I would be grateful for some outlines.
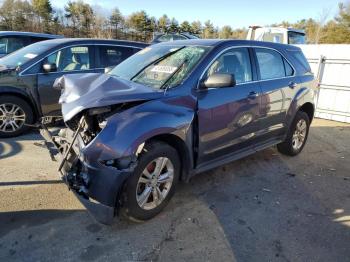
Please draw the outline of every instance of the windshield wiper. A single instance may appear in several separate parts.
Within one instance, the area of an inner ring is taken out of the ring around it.
[[[186,47],[184,46],[183,46],[179,48],[171,52],[170,52],[163,56],[159,58],[154,61],[153,61],[145,66],[140,70],[132,77],[130,78],[130,82],[131,81],[137,77],[139,75],[147,68],[150,66],[158,63],[170,56],[176,53],[182,49]]]
[[[160,87],[160,89],[163,89],[168,83],[180,70],[184,66],[187,61],[188,63],[188,59],[185,59],[179,66],[165,81]]]

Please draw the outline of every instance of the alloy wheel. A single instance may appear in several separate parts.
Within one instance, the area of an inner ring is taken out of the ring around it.
[[[158,157],[149,163],[143,171],[139,178],[138,183],[136,189],[136,197],[138,205],[143,209],[148,210],[154,209],[159,206],[166,197],[170,190],[173,183],[174,175],[174,167],[172,163],[169,158],[165,157]]]
[[[10,132],[15,132],[21,128],[24,125],[26,117],[24,110],[19,106],[15,104],[11,103],[2,103],[4,104],[0,104],[0,131],[3,132],[9,133]]]
[[[304,119],[300,119],[297,123],[296,126],[292,139],[292,145],[294,150],[299,150],[302,146],[304,143],[306,137],[307,129],[307,124],[305,120]]]

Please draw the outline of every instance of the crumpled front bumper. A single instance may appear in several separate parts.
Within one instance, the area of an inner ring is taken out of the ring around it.
[[[41,133],[45,140],[51,155],[56,151],[55,158],[59,160],[59,171],[63,180],[89,212],[98,222],[105,224],[112,224],[118,203],[119,194],[125,181],[135,167],[134,159],[130,159],[130,163],[127,168],[119,169],[114,166],[107,166],[104,162],[99,160],[99,152],[98,147],[94,147],[92,140],[88,146],[85,145],[79,132],[79,128],[74,132],[66,127],[63,135],[53,136],[44,125],[41,127]]]

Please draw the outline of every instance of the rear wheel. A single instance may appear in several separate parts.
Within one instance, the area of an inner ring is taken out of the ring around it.
[[[121,212],[129,219],[136,221],[141,221],[149,219],[155,216],[166,206],[173,195],[180,175],[180,160],[176,150],[167,144],[160,142],[154,142],[145,146],[144,150],[140,155],[137,167],[126,183],[122,197],[122,203]]]
[[[29,129],[25,124],[33,124],[33,113],[31,108],[26,101],[18,97],[14,96],[6,96],[0,96],[0,137],[14,137],[19,135]]]
[[[299,111],[298,111],[294,119],[290,129],[284,142],[281,143],[277,145],[278,150],[282,153],[287,155],[294,156],[300,153],[305,145],[308,135],[309,131],[310,121],[308,116],[305,112]]]

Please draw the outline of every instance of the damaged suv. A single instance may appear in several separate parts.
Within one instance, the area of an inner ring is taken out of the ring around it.
[[[315,82],[306,59],[298,47],[264,42],[229,40],[187,40],[160,44],[148,47],[127,59],[107,74],[90,74],[68,75],[56,80],[55,87],[63,90],[60,100],[64,120],[67,128],[60,131],[59,136],[52,137],[43,125],[42,134],[56,146],[62,156],[59,169],[69,187],[100,223],[111,224],[114,215],[121,213],[134,220],[147,220],[159,213],[167,204],[173,195],[179,180],[187,181],[194,175],[275,145],[281,153],[293,156],[301,152],[306,142],[310,124],[314,116]]]

